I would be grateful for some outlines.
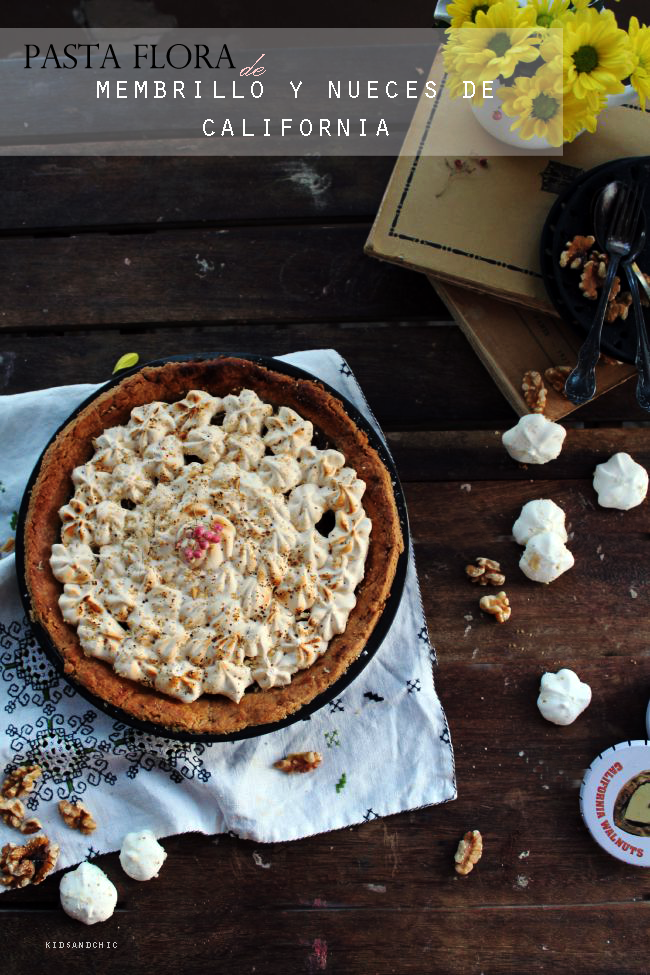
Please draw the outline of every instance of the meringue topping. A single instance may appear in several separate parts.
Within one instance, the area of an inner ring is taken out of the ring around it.
[[[312,665],[335,635],[343,632],[356,601],[355,590],[363,578],[372,525],[361,504],[366,486],[339,451],[313,446],[313,425],[287,406],[277,409],[263,402],[252,389],[221,398],[193,389],[178,403],[153,402],[133,409],[128,424],[106,430],[95,440],[96,454],[72,473],[75,495],[59,512],[62,521],[61,542],[54,544],[49,564],[64,588],[58,604],[66,621],[75,626],[84,653],[109,662],[118,674],[151,687],[189,703],[204,693],[225,695],[237,703],[253,683],[264,689],[288,684],[295,673]],[[334,526],[327,536],[319,530],[322,517],[332,511]]]

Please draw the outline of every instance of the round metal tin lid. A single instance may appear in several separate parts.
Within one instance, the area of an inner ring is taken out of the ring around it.
[[[586,825],[596,842],[609,854],[627,863],[637,866],[650,867],[650,740],[635,740],[618,744],[601,753],[592,763],[585,774],[580,792],[580,808]]]

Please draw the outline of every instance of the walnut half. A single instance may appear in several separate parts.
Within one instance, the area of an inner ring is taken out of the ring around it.
[[[525,402],[531,412],[543,414],[546,407],[547,391],[540,373],[534,370],[530,370],[524,374],[522,381],[522,389]]]
[[[505,580],[505,575],[501,572],[500,565],[497,561],[483,557],[479,557],[475,560],[477,565],[468,564],[464,570],[473,583],[477,583],[483,586],[489,585],[500,586],[504,584]]]
[[[610,299],[607,306],[605,321],[610,325],[618,319],[627,320],[630,308],[632,304],[632,295],[628,292],[624,292]]]
[[[9,826],[16,829],[20,829],[20,825],[24,818],[25,810],[23,803],[18,799],[4,799],[0,801],[0,818]]]
[[[595,300],[607,274],[607,268],[609,261],[608,255],[595,252],[589,256],[589,260],[585,263],[580,277],[579,286],[585,297],[591,300]],[[612,291],[609,296],[615,296],[620,289],[620,278],[614,277],[612,284]]]
[[[52,871],[56,865],[60,850],[58,844],[51,843],[47,836],[37,836],[24,846],[17,846],[11,843],[5,845],[0,854],[0,883],[7,887],[14,888],[24,887],[31,883],[40,884]]]
[[[572,366],[562,366],[548,367],[544,373],[544,377],[547,383],[558,393],[566,397],[565,388],[566,379],[567,379],[572,370]]]
[[[288,755],[274,764],[274,767],[286,773],[305,773],[316,769],[322,763],[322,756],[319,752],[310,751],[301,753],[293,753]]]
[[[571,241],[567,241],[565,249],[561,254],[559,263],[562,268],[569,267],[573,269],[579,269],[583,267],[591,250],[595,243],[595,238],[593,235],[585,236],[577,235]]]
[[[23,820],[19,826],[20,832],[26,835],[37,833],[43,828],[40,820],[34,816]]]
[[[82,833],[86,835],[90,834],[96,829],[97,825],[91,813],[83,804],[79,803],[74,804],[66,800],[61,800],[58,804],[58,810],[66,825],[73,829],[77,829]]]
[[[511,617],[511,609],[508,597],[503,590],[496,595],[487,595],[481,598],[479,605],[481,610],[495,616],[497,623],[504,623]]]
[[[43,826],[38,819],[34,818],[25,819],[25,808],[22,802],[18,798],[12,799],[0,799],[0,818],[9,826],[19,830],[24,834],[30,834],[38,832]]]
[[[459,843],[454,859],[456,872],[461,875],[467,875],[473,870],[474,866],[481,858],[483,849],[483,843],[481,833],[477,830],[467,831],[464,837]]]
[[[8,798],[12,798],[21,797],[31,792],[35,785],[36,780],[42,775],[42,771],[39,765],[33,765],[21,766],[12,771],[5,779],[0,790],[3,797]]]

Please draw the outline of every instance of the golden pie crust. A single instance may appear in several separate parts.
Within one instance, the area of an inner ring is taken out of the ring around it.
[[[398,560],[404,546],[390,474],[365,435],[348,416],[339,400],[330,394],[316,381],[296,379],[244,359],[222,357],[211,360],[169,363],[145,368],[98,396],[62,430],[44,456],[38,476],[31,493],[25,526],[25,573],[34,619],[44,627],[63,658],[65,673],[91,693],[137,719],[158,725],[164,730],[222,735],[279,721],[304,706],[335,682],[361,653],[384,609],[394,581]],[[127,423],[134,407],[154,401],[175,402],[184,398],[191,389],[200,389],[220,398],[246,388],[252,388],[265,403],[288,406],[313,423],[316,432],[332,447],[344,454],[347,462],[367,484],[362,503],[372,525],[364,579],[356,590],[357,602],[348,619],[346,629],[330,641],[326,651],[312,666],[295,674],[288,686],[247,692],[238,704],[220,695],[205,695],[188,704],[116,674],[108,663],[84,655],[75,628],[64,621],[58,602],[63,588],[50,569],[51,546],[60,540],[61,524],[58,511],[74,494],[71,472],[91,458],[94,452],[93,442],[105,429]]]

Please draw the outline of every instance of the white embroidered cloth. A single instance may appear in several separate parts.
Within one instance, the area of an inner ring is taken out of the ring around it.
[[[195,830],[210,835],[228,831],[259,842],[287,841],[454,798],[456,794],[452,748],[445,717],[434,688],[432,666],[435,656],[428,638],[414,562],[411,556],[403,598],[389,634],[365,669],[342,694],[308,719],[273,733],[233,743],[189,744],[142,733],[99,712],[57,675],[26,626],[17,587],[13,554],[0,561],[0,773],[5,774],[20,764],[37,763],[44,771],[33,792],[24,799],[28,814],[40,818],[45,833],[61,845],[59,868],[120,848],[125,832],[148,827],[158,838]],[[71,411],[98,387],[85,384],[0,397],[0,444],[3,460],[0,472],[0,542],[11,536],[26,481],[46,442]],[[380,430],[347,363],[333,350],[317,350],[281,357],[324,380],[348,398]],[[62,798],[85,802],[99,825],[88,837],[64,826],[56,806]],[[274,769],[272,764],[289,752],[321,751],[324,763],[314,773],[286,775]],[[23,835],[0,822],[0,843],[23,843]]]

